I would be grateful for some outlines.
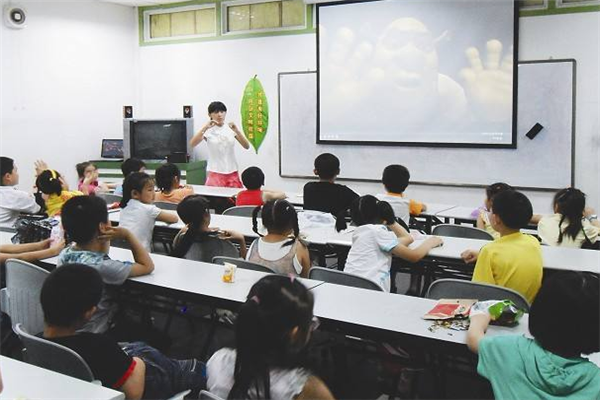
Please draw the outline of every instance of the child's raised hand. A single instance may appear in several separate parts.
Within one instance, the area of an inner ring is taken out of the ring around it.
[[[43,171],[48,169],[48,166],[46,162],[42,160],[37,160],[34,162],[35,174],[37,176],[39,176]]]
[[[61,186],[62,190],[64,191],[68,191],[69,189],[69,187],[67,183],[61,175],[59,178],[59,179]]]
[[[97,238],[102,241],[108,241],[116,239],[128,240],[130,233],[126,228],[120,227],[114,227],[108,225],[100,227],[100,231],[101,235]]]
[[[476,262],[479,252],[475,250],[465,250],[465,251],[461,253],[461,258],[467,263],[472,263]]]

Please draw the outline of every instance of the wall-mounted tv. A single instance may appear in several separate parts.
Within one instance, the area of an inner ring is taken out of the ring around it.
[[[149,161],[164,161],[168,156],[179,155],[186,155],[190,154],[189,142],[193,134],[193,119],[124,119],[124,157],[128,158],[132,157]]]

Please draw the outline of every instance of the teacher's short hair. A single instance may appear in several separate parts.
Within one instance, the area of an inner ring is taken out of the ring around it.
[[[227,108],[226,108],[225,104],[219,101],[213,101],[215,102],[211,102],[208,107],[208,112],[209,114],[217,112],[227,112]]]

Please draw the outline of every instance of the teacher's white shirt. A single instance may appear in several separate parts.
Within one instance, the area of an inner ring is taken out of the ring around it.
[[[232,129],[226,124],[222,126],[215,126],[207,130],[204,135],[204,139],[206,140],[208,147],[207,171],[224,174],[228,174],[237,171],[238,169],[234,151],[235,147],[236,136]]]

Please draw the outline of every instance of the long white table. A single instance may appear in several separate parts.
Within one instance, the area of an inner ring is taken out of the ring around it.
[[[556,270],[568,270],[600,274],[600,251],[547,246],[541,246],[544,268]],[[478,250],[491,242],[483,240],[448,237],[442,237],[444,245],[431,250],[425,258],[431,260],[441,259],[454,260],[461,260],[461,253],[468,249]],[[333,245],[351,247],[351,235],[344,235],[328,242]],[[416,248],[426,237],[424,235],[422,240],[415,240],[411,246]]]
[[[245,189],[236,188],[222,187],[218,187],[202,185],[188,185],[193,188],[195,193],[204,196],[208,197],[227,198],[235,197],[240,191]],[[303,206],[303,194],[295,192],[290,192],[286,191],[287,200],[292,204],[299,206]]]
[[[11,400],[20,399],[24,400],[45,399],[68,399],[79,400],[83,399],[106,400],[121,400],[125,398],[124,393],[64,375],[6,357],[0,355],[0,369],[4,388],[0,395],[0,400]]]

